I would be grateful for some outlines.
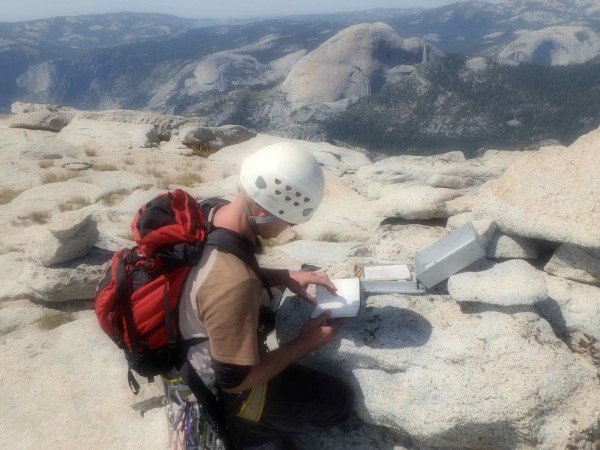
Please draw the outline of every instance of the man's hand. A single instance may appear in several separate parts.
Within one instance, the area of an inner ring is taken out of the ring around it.
[[[296,343],[307,353],[321,347],[331,341],[342,324],[342,320],[338,319],[333,320],[329,319],[330,311],[326,311],[307,322],[296,339]]]
[[[316,301],[314,297],[306,292],[307,287],[311,284],[319,285],[323,286],[335,295],[337,289],[325,272],[301,271],[294,271],[270,269],[261,269],[270,286],[285,286],[292,292],[312,305],[316,305]]]
[[[316,305],[316,299],[306,291],[307,287],[311,284],[319,285],[323,286],[334,295],[337,289],[326,274],[324,272],[300,271],[289,271],[289,276],[286,285],[292,292],[312,305]]]

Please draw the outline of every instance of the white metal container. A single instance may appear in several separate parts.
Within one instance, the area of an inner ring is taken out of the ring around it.
[[[383,280],[365,280],[361,275],[361,283],[364,290],[369,293],[395,293],[418,294],[424,293],[427,288],[431,288],[476,261],[485,256],[485,247],[480,237],[472,224],[468,222],[415,255],[414,260],[414,268],[411,272],[412,280],[399,280],[395,281]],[[355,267],[359,268],[376,264],[359,264]]]
[[[432,287],[485,256],[485,247],[480,237],[472,224],[468,222],[415,255],[414,268],[416,279],[427,288]]]

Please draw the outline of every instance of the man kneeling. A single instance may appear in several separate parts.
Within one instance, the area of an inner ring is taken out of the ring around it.
[[[351,390],[340,381],[324,373],[298,365],[297,361],[312,351],[328,343],[341,325],[341,321],[329,321],[327,312],[307,322],[297,338],[273,351],[265,352],[259,330],[263,287],[284,286],[310,303],[316,301],[305,291],[309,284],[319,284],[335,292],[335,287],[324,273],[266,269],[260,269],[254,257],[254,244],[259,236],[265,239],[273,238],[289,227],[309,220],[320,203],[324,192],[324,177],[320,165],[308,151],[290,143],[278,143],[261,149],[244,160],[240,174],[241,190],[232,202],[215,205],[208,216],[212,231],[227,235],[236,245],[248,249],[253,261],[243,260],[217,246],[208,246],[201,260],[192,270],[185,283],[179,314],[179,325],[183,339],[208,337],[208,342],[189,348],[187,358],[207,385],[215,379],[222,390],[230,434],[237,446],[254,445],[302,432],[322,430],[338,425],[348,419],[352,411],[354,398]]]

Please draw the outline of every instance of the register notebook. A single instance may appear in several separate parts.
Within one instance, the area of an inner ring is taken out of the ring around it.
[[[411,280],[411,274],[407,265],[399,264],[385,264],[383,265],[370,265],[364,267],[364,279],[368,281],[377,280]]]
[[[332,294],[325,288],[321,286],[316,286],[316,295],[317,305],[311,316],[316,317],[326,310],[331,310],[331,318],[352,317],[357,316],[360,308],[360,280],[357,278],[351,278],[349,279],[339,279],[331,280],[337,288],[337,294]]]

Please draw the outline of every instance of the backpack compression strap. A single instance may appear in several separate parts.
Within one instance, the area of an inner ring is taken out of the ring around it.
[[[129,250],[125,249],[121,253],[118,260],[116,274],[116,302],[117,306],[123,309],[124,318],[130,344],[132,358],[139,359],[139,354],[137,340],[137,334],[134,321],[132,307],[130,299],[130,285],[127,276],[127,258],[129,254]],[[129,367],[127,376],[129,385],[136,396],[140,392],[140,387]],[[126,349],[125,343],[123,342],[124,349]]]

